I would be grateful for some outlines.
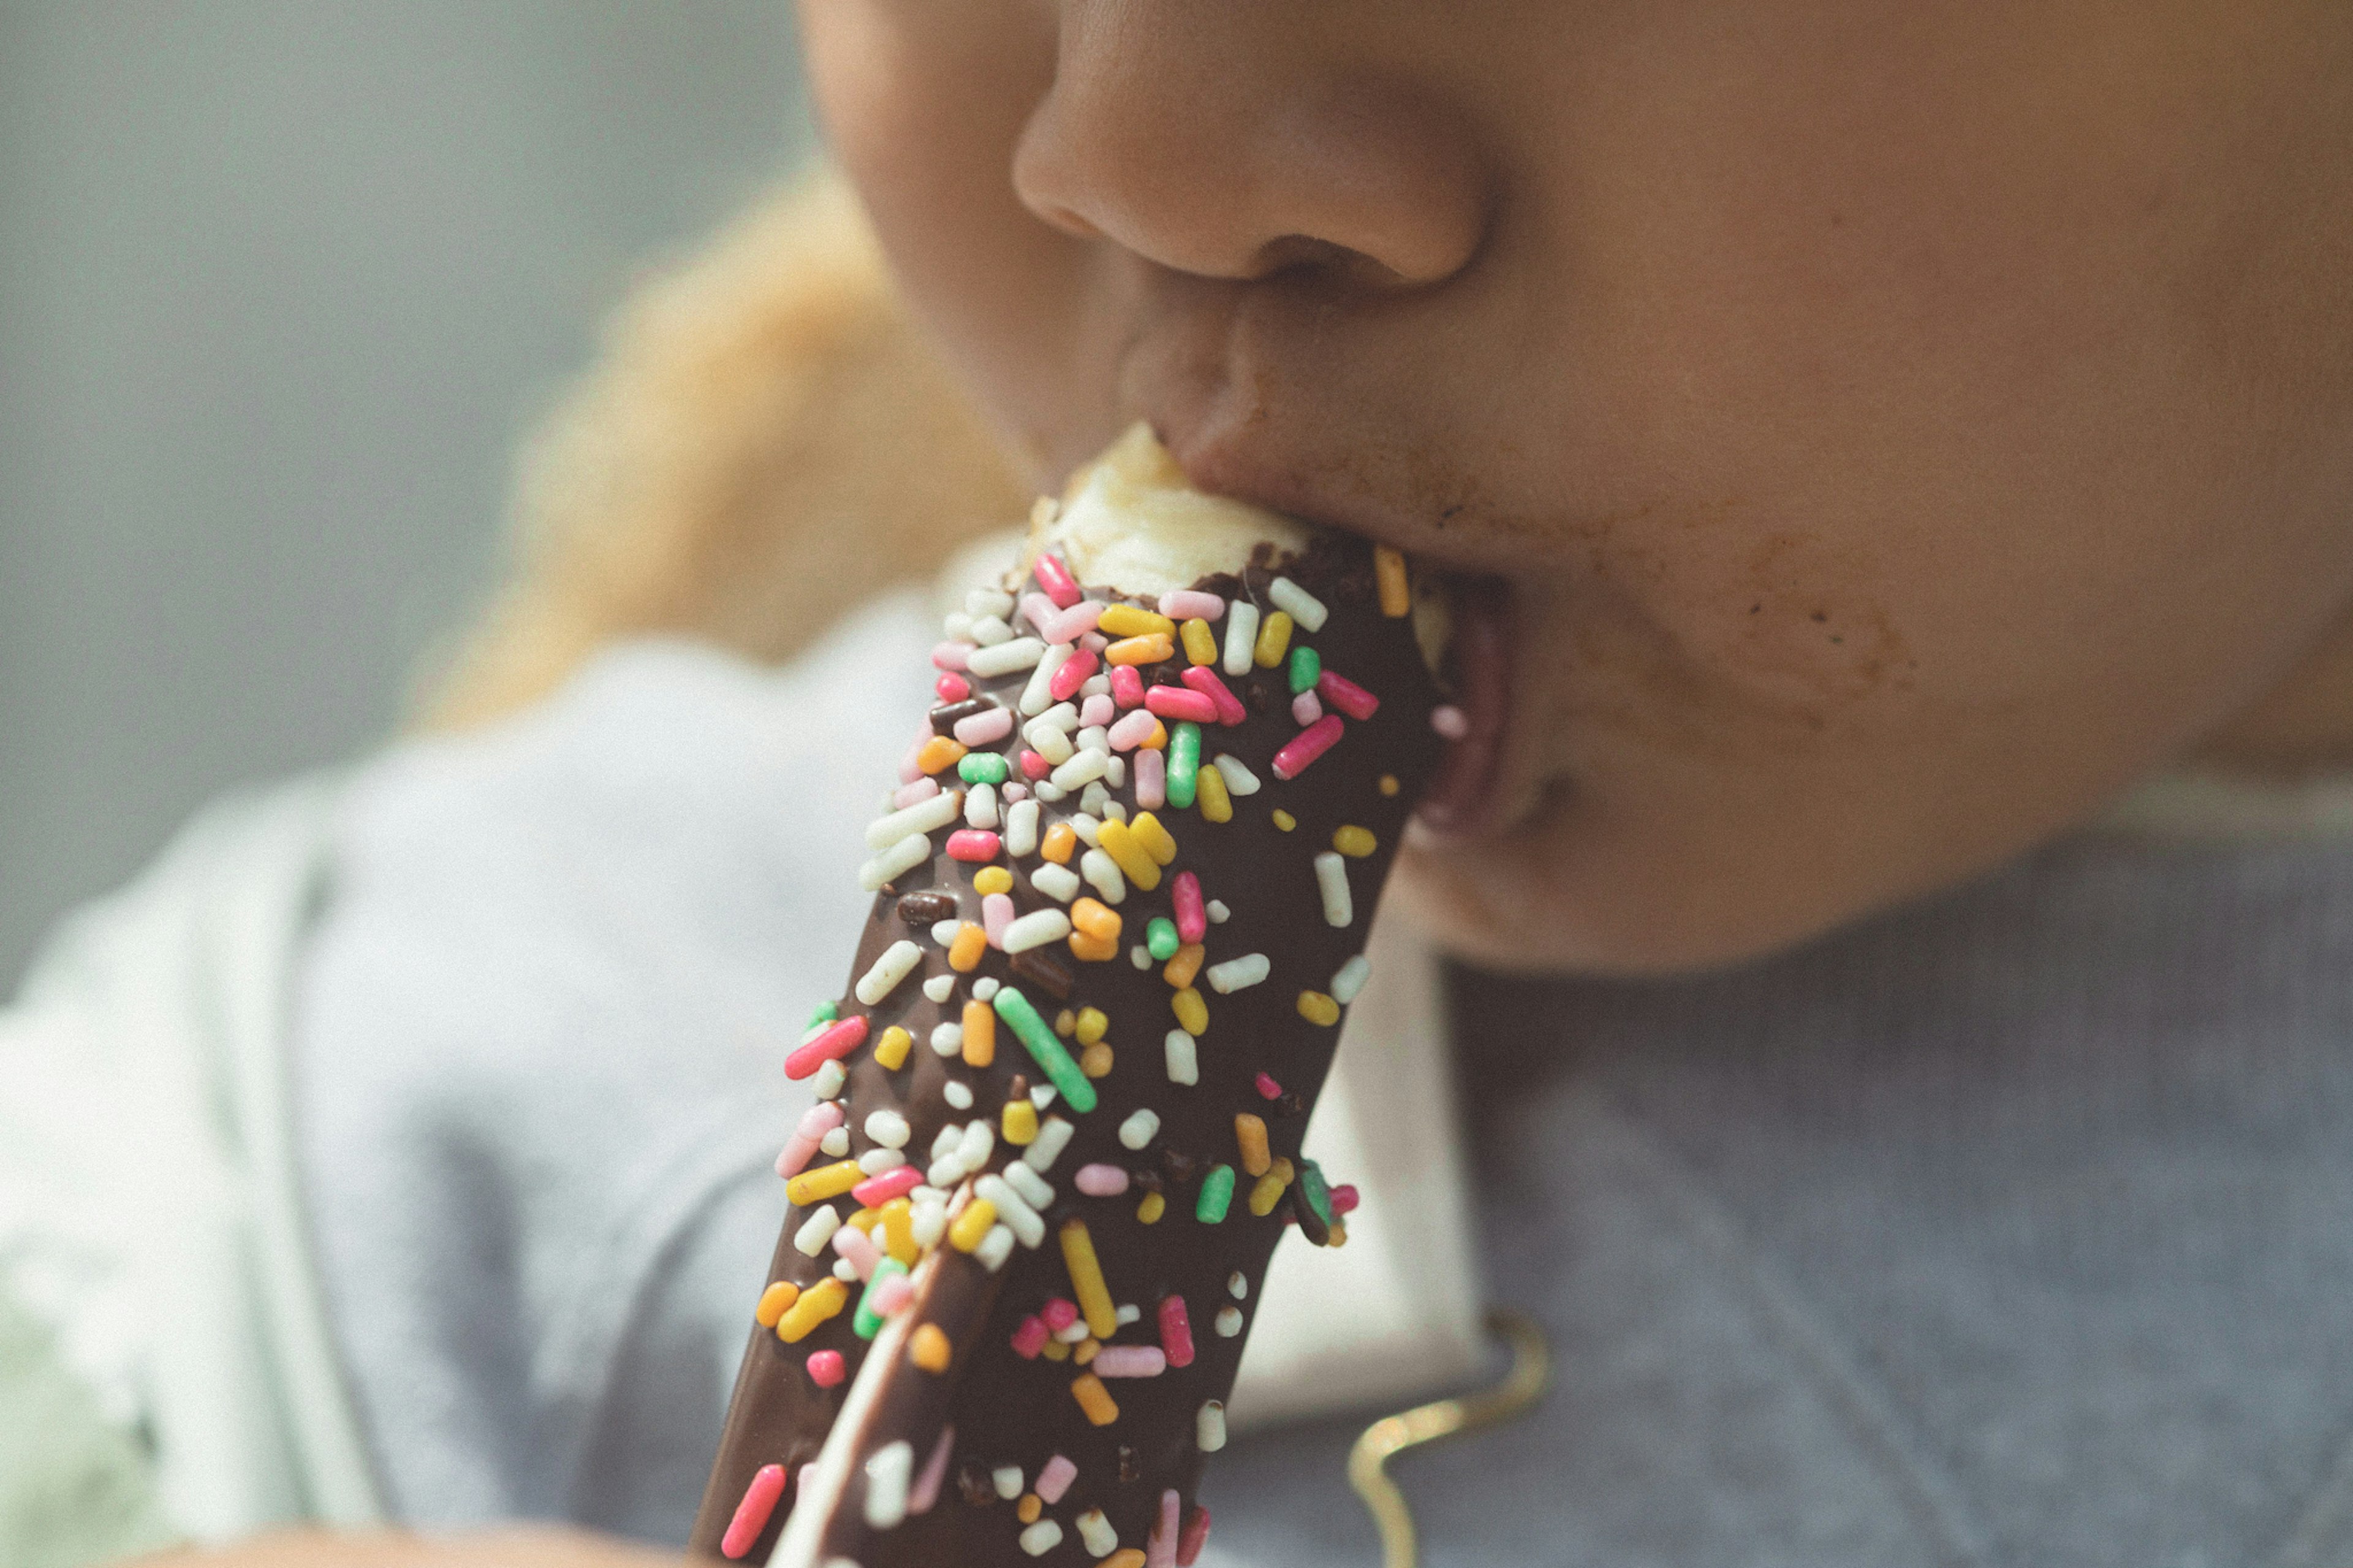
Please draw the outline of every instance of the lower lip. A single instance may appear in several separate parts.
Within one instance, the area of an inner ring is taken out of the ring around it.
[[[1453,837],[1479,832],[1493,810],[1510,694],[1510,600],[1504,585],[1493,580],[1465,580],[1456,587],[1450,666],[1456,688],[1454,708],[1462,716],[1435,779],[1419,809],[1419,818],[1426,826]]]

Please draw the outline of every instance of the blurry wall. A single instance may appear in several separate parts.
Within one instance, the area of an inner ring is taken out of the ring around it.
[[[350,753],[386,732],[419,652],[465,615],[487,579],[513,441],[591,354],[595,324],[646,265],[676,251],[804,154],[810,142],[785,0],[392,0],[365,4],[0,0],[0,994],[58,912],[131,873],[198,802],[226,787]]]

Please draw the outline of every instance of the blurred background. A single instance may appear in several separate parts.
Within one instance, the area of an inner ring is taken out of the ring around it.
[[[11,991],[41,931],[70,904],[122,881],[210,795],[354,752],[389,731],[420,658],[477,604],[492,571],[515,440],[593,355],[597,322],[630,286],[807,156],[813,141],[784,0],[413,0],[364,5],[7,0],[0,4],[0,996]]]

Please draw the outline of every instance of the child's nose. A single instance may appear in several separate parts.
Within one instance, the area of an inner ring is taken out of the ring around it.
[[[1478,249],[1488,220],[1486,186],[1470,124],[1413,82],[1409,63],[1344,63],[1320,58],[1284,36],[1277,6],[1221,6],[1215,23],[1184,4],[1139,0],[1129,5],[1065,5],[1055,80],[1018,138],[1011,174],[1021,200],[1044,220],[1080,237],[1106,238],[1157,264],[1190,274],[1244,281],[1311,262],[1383,286],[1433,284],[1460,270]]]

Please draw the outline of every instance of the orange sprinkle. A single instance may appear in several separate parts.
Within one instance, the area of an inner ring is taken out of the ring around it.
[[[1017,1505],[1017,1517],[1023,1525],[1034,1524],[1041,1515],[1044,1505],[1041,1498],[1034,1492],[1023,1494]]]
[[[1076,830],[1067,823],[1058,822],[1048,829],[1040,842],[1040,853],[1046,860],[1058,864],[1068,864],[1078,844]]]
[[[1082,932],[1074,932],[1069,939],[1069,945],[1074,957],[1086,962],[1108,962],[1119,956],[1119,944],[1115,939],[1109,940],[1089,936]]]
[[[1247,1174],[1256,1177],[1268,1173],[1271,1166],[1266,1123],[1256,1114],[1245,1112],[1235,1115],[1234,1125],[1242,1167]]]
[[[1145,1568],[1148,1560],[1145,1553],[1141,1550],[1130,1547],[1122,1549],[1103,1561],[1097,1568]]]
[[[1182,989],[1191,985],[1204,962],[1206,950],[1202,943],[1188,943],[1181,946],[1163,968],[1164,980],[1172,986]]]
[[[1377,786],[1380,794],[1385,796],[1396,796],[1401,787],[1400,783],[1395,775],[1385,773],[1378,778]]]
[[[1107,662],[1113,665],[1141,665],[1166,661],[1174,656],[1175,649],[1172,637],[1162,632],[1126,637],[1110,644],[1103,655]]]
[[[967,921],[961,925],[950,944],[948,957],[951,968],[959,973],[969,973],[976,968],[987,948],[986,929],[978,923]]]
[[[1079,1059],[1082,1072],[1091,1079],[1098,1079],[1108,1076],[1113,1069],[1114,1059],[1113,1047],[1105,1043],[1099,1042],[1083,1049]]]
[[[1407,563],[1403,553],[1393,546],[1375,545],[1374,563],[1380,606],[1385,616],[1393,618],[1403,617],[1411,612],[1411,598]]]
[[[799,1286],[788,1281],[778,1281],[769,1285],[762,1294],[755,1308],[755,1321],[761,1327],[773,1329],[786,1310],[792,1307],[800,1293]]]
[[[936,774],[956,764],[966,754],[967,749],[949,736],[934,736],[918,752],[916,760],[919,770],[926,775]]]
[[[944,1373],[952,1361],[953,1348],[947,1336],[936,1324],[925,1323],[915,1329],[911,1340],[910,1359],[918,1368],[936,1373]]]
[[[1082,896],[1071,904],[1070,913],[1071,921],[1082,933],[1104,941],[1116,942],[1121,935],[1124,922],[1121,915],[1093,898]]]
[[[996,1015],[989,1005],[976,1000],[968,1000],[962,1010],[962,1058],[968,1067],[984,1068],[990,1066],[994,1060]]]
[[[1089,1365],[1102,1349],[1101,1342],[1091,1336],[1074,1348],[1072,1359],[1074,1364],[1083,1367]]]
[[[1101,1379],[1092,1373],[1085,1373],[1071,1384],[1072,1394],[1090,1422],[1096,1426],[1109,1426],[1119,1418],[1119,1409]]]

